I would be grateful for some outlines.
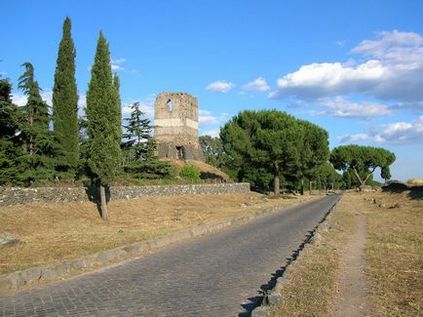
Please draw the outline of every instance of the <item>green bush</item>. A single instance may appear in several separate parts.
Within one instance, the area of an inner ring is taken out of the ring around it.
[[[188,180],[189,180],[194,183],[200,181],[200,177],[201,173],[200,169],[196,166],[192,165],[184,165],[186,166],[182,167],[179,173],[179,176]]]
[[[124,168],[124,172],[135,178],[142,179],[159,179],[168,178],[172,176],[173,171],[173,167],[168,164],[168,163],[157,160],[150,160],[148,161],[137,161],[129,162]]]

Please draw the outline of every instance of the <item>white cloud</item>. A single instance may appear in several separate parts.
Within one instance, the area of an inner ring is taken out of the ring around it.
[[[423,101],[423,42],[423,36],[419,34],[410,32],[400,32],[395,30],[391,32],[378,32],[376,40],[364,40],[350,52],[357,55],[358,61],[323,63],[314,63],[302,66],[296,71],[284,75],[277,80],[277,90],[268,95],[272,98],[281,98],[291,96],[304,99],[312,99],[331,96],[337,96],[349,94],[359,94],[385,100],[392,100],[405,103],[413,103]]]
[[[86,95],[84,94],[80,94],[79,92],[78,97],[79,95],[78,102],[78,115],[82,117],[85,113],[86,105]],[[24,95],[19,93],[17,94],[13,94],[12,97],[12,102],[18,106],[22,106],[26,105],[27,99],[28,98]],[[41,91],[41,96],[44,101],[51,107],[52,107],[52,93],[54,93],[50,90],[45,90],[47,91]]]
[[[27,96],[20,93],[18,93],[12,95],[12,102],[18,106],[22,106],[26,105],[27,101]],[[51,90],[47,90],[45,91],[41,91],[40,94],[42,99],[50,106],[52,106],[52,92]]]
[[[148,97],[141,100],[131,99],[130,101],[122,103],[122,116],[124,117],[128,117],[132,111],[130,107],[130,106],[136,102],[139,102],[140,106],[140,110],[149,118],[152,120],[154,117],[154,111],[155,95],[152,95]]]
[[[340,140],[343,143],[366,141],[383,144],[383,143],[396,144],[410,144],[423,143],[423,116],[421,116],[413,122],[405,122],[403,121],[379,126],[368,133],[364,133],[348,135],[341,137]]]
[[[336,117],[349,118],[365,118],[382,116],[390,114],[393,111],[384,105],[376,103],[362,102],[353,102],[348,100],[341,96],[331,98],[322,98],[317,101],[325,108],[321,111],[315,114],[322,115],[327,115]]]
[[[234,85],[232,82],[220,80],[210,83],[206,88],[207,90],[225,93],[231,90],[234,86]]]
[[[355,134],[343,136],[339,140],[343,143],[353,143],[357,142],[366,141],[370,140],[372,138],[368,135],[370,134],[362,133],[357,133],[359,134]]]
[[[339,40],[335,42],[336,45],[341,48],[345,46],[346,42],[346,40]]]
[[[341,63],[314,63],[309,65],[301,66],[298,71],[285,75],[277,80],[278,91],[271,94],[271,97],[275,98],[293,95],[306,98],[316,98],[326,96],[334,96],[357,92],[361,92],[365,93],[376,86],[381,78],[385,78],[390,76],[389,72],[383,64],[377,60],[370,60],[362,64],[355,66],[348,66]]]
[[[48,91],[41,91],[41,96],[44,101],[51,107],[52,105],[52,93],[54,93],[50,90]]]
[[[111,61],[112,63],[117,64],[121,64],[127,61],[126,60],[125,58],[120,58],[115,60],[111,59]]]
[[[411,32],[402,32],[395,30],[391,32],[384,31],[377,33],[378,40],[365,40],[360,43],[354,48],[352,50],[353,53],[364,54],[377,57],[381,59],[388,59],[400,61],[405,53],[416,52],[409,49],[422,47],[423,43],[423,36],[419,34]]]
[[[12,97],[12,101],[15,105],[19,106],[23,106],[25,105],[27,101],[27,97],[25,95],[19,94],[13,94]]]
[[[229,113],[220,113],[219,115],[215,115],[211,112],[207,110],[200,109],[199,112],[199,122],[200,126],[207,126],[212,125],[221,124],[227,121],[229,117]]]
[[[81,109],[85,109],[86,107],[86,94],[78,94],[78,108]]]
[[[219,129],[215,129],[213,130],[205,131],[205,132],[200,135],[208,135],[212,137],[219,137],[220,130]]]
[[[259,77],[243,86],[245,90],[256,91],[264,92],[270,90],[270,88],[266,81],[263,77]]]
[[[112,71],[123,71],[126,69],[121,65],[126,62],[126,59],[124,58],[120,58],[115,60],[113,59],[111,59],[111,65]]]
[[[219,122],[218,118],[211,113],[210,111],[206,110],[201,110],[200,108],[199,113],[199,124],[204,125],[218,124]]]

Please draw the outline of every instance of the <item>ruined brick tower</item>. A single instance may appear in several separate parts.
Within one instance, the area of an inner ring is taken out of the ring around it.
[[[172,93],[166,92],[158,95],[155,102],[154,136],[157,143],[158,156],[161,158],[166,158],[184,160],[196,160],[203,161],[203,155],[198,136],[198,108],[197,99],[186,93]]]

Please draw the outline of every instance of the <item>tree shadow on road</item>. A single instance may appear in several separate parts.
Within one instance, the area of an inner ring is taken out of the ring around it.
[[[238,313],[238,317],[247,317],[251,316],[252,311],[257,307],[263,305],[269,305],[269,301],[268,297],[272,291],[276,286],[278,279],[283,278],[285,272],[288,267],[291,263],[297,259],[300,253],[304,248],[307,243],[311,240],[317,227],[312,230],[307,232],[305,239],[299,246],[298,248],[292,251],[291,256],[286,258],[285,265],[276,270],[274,273],[271,273],[271,277],[268,282],[260,286],[260,288],[258,291],[258,295],[254,297],[248,298],[248,303],[241,305],[245,311],[239,314]]]
[[[320,224],[324,222],[328,216],[334,209],[341,196],[338,194],[338,199],[326,213],[316,226],[310,231],[307,231],[305,238],[299,246],[298,248],[293,250],[290,257],[286,258],[285,264],[281,267],[271,274],[270,280],[265,284],[261,285],[257,296],[249,298],[247,299],[251,302],[245,304],[241,304],[244,311],[238,314],[238,317],[247,317],[251,316],[252,311],[257,307],[261,305],[269,305],[269,296],[274,289],[279,278],[283,278],[287,268],[290,264],[296,260],[301,252],[309,242],[313,239],[314,235]]]

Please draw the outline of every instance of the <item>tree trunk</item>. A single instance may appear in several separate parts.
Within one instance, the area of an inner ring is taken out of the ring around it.
[[[103,220],[107,221],[108,219],[107,207],[106,198],[105,188],[104,186],[100,184],[100,204],[101,216]]]
[[[355,168],[351,169],[353,170],[354,174],[359,182],[360,184],[360,188],[365,184],[359,175],[356,169]],[[366,179],[367,181],[367,178]]]
[[[274,195],[276,196],[280,194],[280,181],[279,174],[274,174]]]
[[[363,183],[364,186],[370,176],[372,175],[374,170],[372,170],[372,172],[367,175]]]
[[[360,187],[359,185],[360,190],[364,187],[368,179],[373,173],[375,169],[376,168],[372,169],[372,171],[368,174],[367,174],[366,178],[363,180],[362,180],[357,171],[354,167],[353,170],[353,171],[355,175],[360,183]]]
[[[279,172],[279,168],[278,163],[274,163],[274,195],[276,196],[280,194],[280,183]]]
[[[31,134],[29,138],[28,151],[30,156],[34,155],[33,154],[34,143],[33,142],[33,137]]]
[[[301,195],[304,195],[304,177],[301,177]]]
[[[312,182],[310,179],[309,184],[309,193],[311,196],[312,192]]]

